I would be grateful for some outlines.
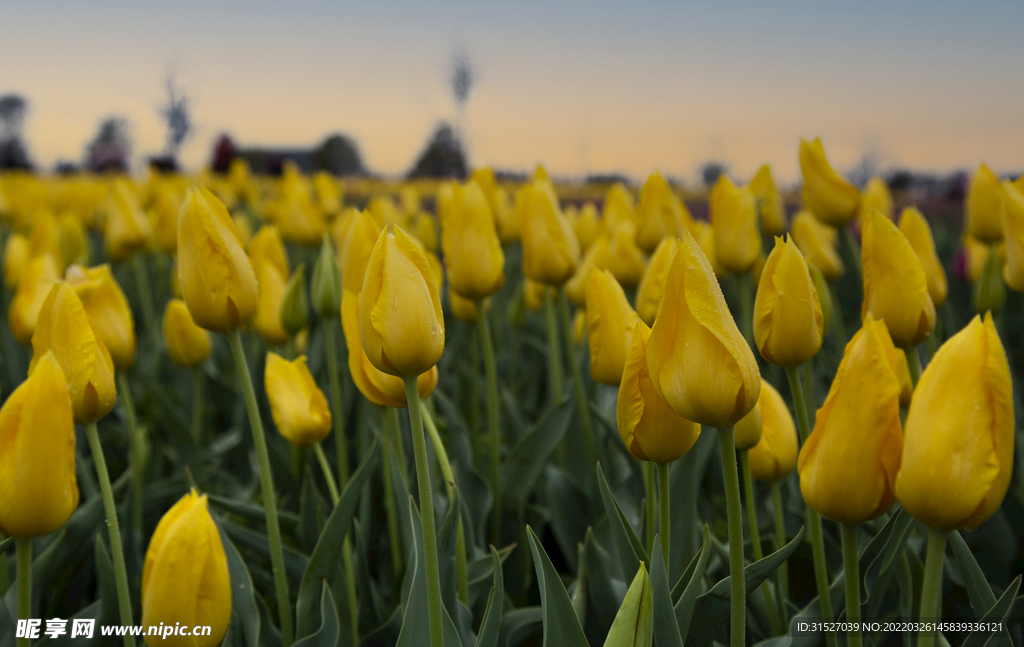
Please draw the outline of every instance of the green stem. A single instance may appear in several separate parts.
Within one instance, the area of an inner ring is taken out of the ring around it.
[[[862,285],[863,277],[862,279],[861,253],[859,245],[852,235],[851,229],[851,225],[840,227],[841,233],[852,259],[852,264],[857,277],[858,283]]]
[[[551,288],[545,288],[545,318],[548,336],[549,385],[552,401],[556,403],[561,401],[563,396],[563,378],[560,342],[560,337],[554,303],[554,298]]]
[[[133,487],[132,508],[132,527],[139,536],[143,536],[143,522],[144,472],[147,461],[147,440],[144,436],[138,424],[136,411],[127,378],[123,372],[117,374],[116,379],[117,392],[121,396],[125,411],[128,429],[130,461],[132,468],[132,483]]]
[[[915,389],[920,379],[921,369],[919,357],[916,346],[909,348],[904,348],[903,351],[905,354],[907,360],[912,386]]]
[[[354,645],[359,644],[359,613],[355,577],[353,566],[351,539],[351,533],[347,533],[343,542],[343,550],[342,555],[345,572],[350,626]],[[321,467],[328,489],[333,506],[337,506],[340,499],[339,491],[329,464],[320,442],[313,445],[315,455]]]
[[[753,276],[752,272],[748,272],[738,277],[739,287],[739,327],[746,341],[751,348],[755,348],[753,332],[753,303],[754,295]]]
[[[107,522],[114,569],[120,616],[122,625],[134,625],[132,608],[116,506],[114,499],[102,445],[100,441],[96,423],[91,422],[86,424],[86,433],[92,454],[102,495]],[[125,635],[124,644],[128,647],[134,647],[135,641],[133,636]],[[19,570],[21,556],[19,552]]]
[[[776,542],[776,551],[786,545],[787,537],[785,528],[783,503],[780,482],[776,481],[771,483],[771,492],[774,511],[774,515]],[[785,627],[788,621],[786,603],[789,597],[788,576],[788,561],[782,564],[777,570],[777,586],[781,623]]]
[[[421,411],[416,376],[405,376],[404,380],[406,391],[415,458],[425,558],[425,569],[428,603],[430,647],[443,647],[443,612],[440,588],[439,569],[432,492]]]
[[[649,555],[653,550],[654,532],[654,525],[656,510],[655,469],[655,465],[649,461],[642,461],[641,466],[645,487],[646,496],[645,501],[645,538],[647,551]]]
[[[786,373],[793,397],[801,443],[805,443],[811,431],[808,410],[803,388],[797,368],[786,368]]]
[[[666,571],[668,571],[670,564],[670,531],[669,478],[671,463],[657,463],[657,468],[659,484],[659,503],[660,507],[659,520],[661,540],[661,544]]]
[[[481,344],[487,383],[488,431],[490,450],[490,466],[493,501],[492,512],[492,537],[496,544],[499,540],[501,525],[501,509],[500,455],[501,439],[499,424],[499,405],[496,362],[488,317],[482,301],[476,301],[477,321]]]
[[[813,370],[813,366],[814,358],[812,357],[799,368],[803,371],[803,382],[805,399],[810,411],[814,410],[817,402],[816,397]]]
[[[839,353],[843,352],[848,340],[844,317],[837,287],[835,283],[831,283],[830,287],[833,305],[832,315],[830,324],[834,331],[835,339]]]
[[[858,525],[840,524],[844,565],[846,598],[847,621],[849,625],[847,646],[852,647],[862,647],[862,635],[860,627],[861,612],[858,537]]]
[[[346,485],[349,477],[347,440],[345,435],[344,414],[336,345],[336,338],[337,318],[326,319],[325,332],[326,348],[328,364],[331,404],[332,408],[332,420],[337,457],[338,482],[343,489]]]
[[[155,343],[160,338],[156,324],[156,319],[151,288],[143,256],[143,252],[139,251],[132,255],[132,265],[137,287],[139,294],[142,308],[143,322],[151,343]]]
[[[258,461],[261,486],[270,550],[271,563],[278,609],[281,625],[282,642],[285,647],[289,647],[293,640],[292,617],[287,578],[284,566],[283,549],[277,513],[277,505],[267,446],[259,410],[239,331],[235,330],[227,334],[234,360],[238,380],[242,389]]]
[[[390,429],[392,422],[390,416],[385,414],[382,418],[382,424],[385,428],[384,432],[386,453],[383,460],[382,473],[384,484],[386,517],[387,521],[390,549],[394,573],[396,577],[401,572],[403,565],[399,527],[392,476],[391,452],[395,451],[393,445],[395,441],[395,436]]]
[[[340,498],[339,491],[328,461],[322,447],[321,442],[317,442],[313,445],[314,453],[320,465],[330,496],[332,502],[332,506],[336,506]]]
[[[203,409],[204,407],[203,398],[205,387],[204,375],[201,366],[195,366],[193,370],[192,397],[191,403],[192,405],[191,434],[197,448],[201,451],[203,447],[204,438],[203,429]]]
[[[584,437],[589,454],[589,463],[591,468],[597,459],[597,453],[590,410],[584,386],[583,378],[577,356],[567,298],[563,289],[559,289],[559,313],[565,336],[567,356],[573,378],[576,400]]]
[[[32,583],[32,539],[15,539],[17,569],[16,573],[17,581],[17,596],[18,619],[30,619],[32,611],[31,597]],[[31,643],[30,639],[26,637],[17,638],[17,647],[28,647]]]
[[[748,519],[752,541],[754,560],[759,561],[764,557],[759,526],[757,516],[753,479],[750,469],[748,449],[739,450],[740,458],[740,468],[743,473],[744,489]],[[767,579],[760,588],[765,598],[766,606],[774,635],[780,635],[784,630],[780,624],[774,600]]]
[[[920,609],[918,620],[923,623],[939,622],[941,618],[942,604],[941,600],[943,573],[943,560],[948,536],[947,532],[929,529],[928,538],[926,560],[921,588]],[[918,636],[918,647],[933,647],[936,643],[936,631],[921,631]]]
[[[731,614],[730,647],[743,647],[745,643],[745,623],[746,603],[743,548],[742,515],[733,426],[718,428],[718,432],[723,468],[723,472],[727,509],[728,530],[730,554],[730,592]]]

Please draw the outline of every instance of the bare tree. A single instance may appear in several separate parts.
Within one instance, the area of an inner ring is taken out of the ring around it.
[[[167,137],[165,154],[172,159],[176,157],[181,145],[186,141],[192,130],[192,122],[188,96],[176,85],[174,73],[170,71],[165,80],[167,98],[166,103],[160,108],[159,113],[167,125]]]
[[[0,168],[18,168],[27,169],[31,167],[22,139],[22,130],[27,109],[27,102],[22,96],[15,94],[7,94],[0,97]]]
[[[101,121],[97,134],[87,147],[86,154],[86,167],[92,172],[103,172],[107,171],[124,172],[128,171],[128,163],[132,145],[128,121],[122,117],[109,117]]]

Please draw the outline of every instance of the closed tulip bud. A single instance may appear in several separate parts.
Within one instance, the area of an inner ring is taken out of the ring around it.
[[[1005,235],[1006,264],[1003,270],[1003,275],[1007,285],[1012,289],[1018,292],[1024,292],[1024,187],[1020,190],[1008,181],[1003,182],[1004,198],[1002,216]]]
[[[541,310],[544,306],[546,292],[549,288],[545,284],[534,281],[526,277],[523,282],[524,288],[524,297],[526,306],[532,310]]]
[[[343,283],[343,289],[357,293],[361,291],[371,253],[381,233],[381,227],[377,222],[368,212],[364,211],[357,215],[354,219],[348,230],[340,258]]]
[[[843,275],[845,269],[841,258],[835,247],[834,237],[835,229],[820,222],[808,211],[801,211],[794,217],[791,234],[793,238],[808,264],[817,267],[828,282],[833,282]]]
[[[936,311],[928,291],[927,279],[919,258],[907,239],[894,224],[876,209],[864,221],[862,252],[864,299],[862,307],[862,318],[869,314],[884,321],[894,343],[901,348],[910,348],[922,342],[935,329]]]
[[[383,372],[399,376],[417,376],[427,371],[437,363],[444,350],[444,321],[438,291],[426,258],[413,239],[396,225],[381,232],[367,265],[360,307],[360,327],[363,346],[372,364]]]
[[[170,299],[164,312],[163,325],[164,340],[168,355],[175,364],[185,367],[192,367],[203,363],[211,352],[211,344],[209,333],[195,324],[185,302],[179,299]]]
[[[1013,182],[1013,186],[1024,196],[1024,173],[1023,173],[1018,179]]]
[[[801,490],[804,500],[824,517],[845,524],[859,523],[876,518],[889,509],[893,501],[895,477],[900,468],[903,439],[899,414],[900,387],[896,372],[896,350],[882,321],[875,321],[870,314],[865,317],[863,327],[848,344],[824,404],[817,412],[814,428],[800,452],[798,463]]]
[[[1000,258],[995,248],[990,246],[981,274],[972,286],[972,303],[977,313],[998,312],[1004,307],[1006,299],[1006,286],[1003,279]]]
[[[284,302],[286,287],[286,280],[274,265],[264,261],[255,268],[258,282],[258,293],[257,312],[252,321],[254,330],[269,344],[285,344],[289,336],[283,325],[282,318],[282,307]]]
[[[40,309],[52,286],[60,280],[60,272],[56,261],[50,253],[29,260],[27,266],[20,271],[17,289],[9,307],[9,324],[13,335],[21,344],[28,345],[32,339]]]
[[[149,647],[215,647],[221,643],[229,627],[232,610],[232,588],[226,556],[218,529],[207,508],[207,495],[198,496],[194,488],[166,512],[155,529],[146,552],[142,580],[142,624],[148,626],[181,624],[187,626],[205,625],[211,629],[209,635],[197,636],[166,635],[157,640],[145,639]]]
[[[725,277],[728,273],[726,270],[718,261],[717,256],[715,234],[714,228],[708,223],[703,221],[696,221],[693,235],[698,245],[708,261],[716,277]]]
[[[929,226],[921,212],[916,207],[908,207],[902,211],[899,222],[899,229],[906,237],[919,259],[926,276],[928,291],[935,306],[939,307],[945,302],[948,292],[948,286],[945,272],[936,252],[935,246]]]
[[[581,307],[586,307],[586,297],[587,283],[592,270],[603,270],[609,268],[609,245],[607,236],[601,235],[590,247],[579,262],[573,275],[564,285],[564,291],[571,301]]]
[[[278,271],[281,276],[290,276],[291,272],[287,252],[279,229],[273,224],[262,225],[250,242],[248,249],[249,256],[252,267],[255,268],[266,262],[272,264]]]
[[[872,177],[867,182],[862,193],[859,208],[859,217],[861,221],[869,214],[871,209],[876,209],[892,221],[894,214],[894,206],[891,194],[885,181],[879,177]]]
[[[287,196],[277,222],[284,238],[306,246],[312,246],[319,243],[327,229],[327,224],[323,214],[313,200],[309,193],[303,190],[294,190]]]
[[[636,286],[642,277],[647,263],[647,259],[643,252],[634,241],[635,224],[627,222],[618,222],[610,227],[608,238],[608,247],[607,268],[612,274],[623,286],[630,287]]]
[[[636,213],[634,197],[630,192],[620,181],[610,187],[605,196],[604,204],[603,219],[607,227],[621,221],[628,221],[636,224]]]
[[[90,256],[89,247],[84,227],[78,216],[70,213],[65,213],[57,219],[58,231],[58,249],[61,260],[65,267],[75,263],[87,263]]]
[[[332,175],[324,170],[316,173],[313,179],[313,186],[314,190],[320,210],[324,214],[329,217],[334,217],[341,209],[341,197],[339,188],[337,183]]]
[[[167,181],[158,181],[154,189],[153,196],[154,200],[150,210],[154,241],[159,249],[165,253],[172,256],[176,253],[177,243],[177,221],[181,204],[181,197]]]
[[[306,327],[308,323],[309,300],[307,295],[304,278],[304,264],[301,264],[289,279],[285,291],[280,313],[282,327],[290,335],[294,335]]]
[[[775,247],[767,259],[758,287],[754,305],[753,322],[755,342],[763,357],[770,362],[788,369],[797,367],[816,355],[821,348],[825,327],[820,301],[806,263],[792,239],[784,240],[776,236]]]
[[[451,289],[466,299],[480,300],[497,292],[504,283],[504,256],[489,205],[479,185],[474,180],[464,185],[455,185],[453,193],[451,207],[445,213],[441,222],[442,244]]]
[[[664,294],[664,282],[669,266],[678,244],[678,239],[673,237],[663,239],[650,258],[637,290],[636,299],[636,310],[639,317],[649,326],[653,325]]]
[[[574,313],[573,322],[573,338],[577,344],[581,344],[586,340],[588,335],[587,320],[587,314],[585,309],[581,308]]]
[[[543,164],[538,164],[532,176],[531,181],[540,181],[549,182],[550,180],[549,176]]]
[[[119,179],[114,182],[107,207],[104,235],[107,256],[115,260],[124,260],[130,257],[133,252],[145,246],[151,233],[148,220],[142,210],[137,195],[127,180]]]
[[[335,318],[339,316],[341,300],[341,277],[333,248],[328,237],[325,237],[322,243],[320,253],[314,266],[311,282],[311,293],[313,308],[321,318]]]
[[[290,362],[272,352],[267,352],[264,377],[266,394],[270,404],[273,419],[278,430],[291,444],[298,446],[308,446],[324,440],[331,431],[331,414],[325,397],[314,380],[306,364],[306,356],[301,356]]]
[[[718,427],[732,426],[745,416],[757,403],[761,380],[756,361],[727,307],[717,280],[708,261],[688,232],[684,232],[665,279],[664,300],[652,330],[647,355],[651,378],[657,389],[679,415],[698,423]]]
[[[586,319],[591,360],[590,369],[593,379],[600,383],[617,386],[621,380],[626,357],[626,351],[638,319],[637,315],[628,302],[620,283],[607,271],[596,270],[591,272],[587,282],[586,301]]]
[[[399,190],[399,200],[402,210],[408,215],[414,215],[420,210],[421,202],[419,193],[416,187],[410,184],[403,184]]]
[[[523,272],[533,280],[550,285],[559,286],[566,282],[575,272],[577,259],[580,255],[580,248],[574,232],[562,213],[551,185],[543,181],[536,181],[521,190],[525,192],[522,228]]]
[[[69,267],[65,279],[80,299],[98,336],[109,351],[117,371],[122,371],[128,368],[133,360],[136,347],[136,336],[133,316],[127,299],[110,270],[109,265],[103,265],[87,269],[76,265]]]
[[[238,232],[240,241],[244,249],[248,249],[254,236],[249,219],[244,215],[238,214],[233,216],[232,220]]]
[[[599,217],[596,206],[591,202],[587,202],[580,209],[577,216],[572,221],[573,229],[577,236],[582,251],[585,252],[603,231],[603,224]]]
[[[517,203],[513,203],[507,191],[501,187],[497,187],[493,196],[493,204],[492,208],[499,238],[503,244],[520,240],[522,219],[520,210]]]
[[[75,473],[75,438],[72,403],[68,393],[66,378],[52,352],[48,352],[37,363],[36,370],[9,395],[0,410],[0,428],[4,441],[0,449],[0,488],[5,493],[0,499],[0,532],[19,539],[32,539],[61,528],[77,507],[79,499]]]
[[[844,178],[834,171],[826,157],[820,138],[816,138],[811,142],[801,139],[799,157],[804,184],[803,197],[806,208],[821,222],[834,227],[843,227],[857,217],[860,197],[857,189]]]
[[[659,393],[648,367],[651,330],[642,321],[638,321],[634,329],[628,347],[616,404],[616,421],[622,441],[633,457],[639,460],[666,463],[674,461],[686,454],[700,436],[701,426],[679,415]]]
[[[896,352],[896,372],[900,387],[900,392],[899,401],[901,407],[909,407],[912,400],[913,392],[913,385],[909,370],[909,365],[905,353]]]
[[[797,464],[798,445],[797,434],[793,419],[783,398],[769,382],[763,381],[757,408],[761,414],[762,431],[759,442],[748,451],[748,456],[751,474],[755,478],[762,481],[775,482],[789,474]]]
[[[647,179],[641,191],[640,201],[637,211],[638,222],[634,241],[643,252],[651,253],[665,237],[676,238],[681,228],[692,228],[692,217],[678,197],[673,193],[668,183],[659,172],[655,171]]]
[[[339,272],[342,270],[341,257],[341,253],[343,249],[349,228],[359,214],[359,210],[353,207],[345,207],[339,215],[334,219],[329,228],[330,237],[335,253],[337,264],[338,262]]]
[[[967,192],[965,208],[965,228],[971,236],[985,243],[993,244],[1003,239],[1002,211],[1003,191],[999,178],[984,163],[979,168],[972,177]]]
[[[363,347],[360,329],[360,294],[344,290],[341,309],[342,325],[348,351],[348,366],[354,383],[361,393],[372,403],[382,406],[407,407],[406,394],[403,381],[399,377],[380,371],[370,361]],[[436,386],[439,374],[436,364],[428,371],[419,375],[417,379],[417,389],[421,399],[429,396]]]
[[[468,323],[476,323],[478,318],[477,315],[476,302],[462,297],[457,293],[452,290],[449,283],[448,299],[453,316],[462,321]],[[489,299],[485,302],[489,305]]]
[[[258,295],[256,276],[243,248],[236,228],[223,204],[207,188],[189,189],[182,207],[178,223],[178,275],[183,297],[196,323],[203,328],[218,332],[227,332],[240,328],[250,321],[256,315]]]
[[[830,287],[821,271],[814,265],[808,263],[807,267],[817,294],[822,314],[822,334],[824,335],[829,330],[834,308]]]
[[[715,233],[716,255],[718,261],[727,272],[738,274],[750,272],[761,250],[761,237],[757,227],[757,215],[755,197],[747,187],[736,187],[724,173],[719,178],[712,191],[710,202],[710,220]]]
[[[907,512],[928,527],[946,531],[963,528],[974,530],[999,508],[1008,489],[1013,465],[1015,434],[1015,417],[1009,364],[991,315],[986,313],[983,321],[978,315],[962,330],[947,340],[934,356],[922,374],[907,416],[902,465],[896,478],[896,496]]]
[[[736,449],[743,450],[749,450],[758,444],[763,434],[763,423],[759,404],[756,404],[744,417],[735,424],[734,429],[734,442]],[[763,388],[762,394],[759,398],[763,397]]]
[[[414,218],[414,227],[415,237],[422,242],[427,251],[436,252],[438,248],[438,239],[437,226],[433,217],[429,214],[425,212],[421,212]]]
[[[97,333],[81,301],[69,285],[63,282],[54,284],[39,311],[39,318],[32,338],[33,356],[28,369],[30,376],[40,358],[51,352],[66,375],[76,423],[83,424],[99,420],[113,409],[116,398],[114,365],[110,354]]]
[[[13,290],[18,284],[20,276],[30,257],[30,242],[26,237],[15,232],[9,235],[5,244],[3,268],[4,280],[7,286]]]
[[[773,236],[782,234],[787,228],[787,216],[782,195],[777,189],[768,164],[763,164],[749,184],[749,188],[756,198],[758,203],[762,231],[766,234]]]

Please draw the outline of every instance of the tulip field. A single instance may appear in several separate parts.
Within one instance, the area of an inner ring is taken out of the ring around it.
[[[747,182],[724,175],[708,190],[679,187],[654,171],[642,185],[558,183],[541,166],[525,181],[504,181],[484,167],[459,180],[388,180],[309,175],[288,164],[278,177],[255,175],[239,157],[225,174],[123,176],[0,174],[1,307],[0,342],[0,647],[55,644],[190,647],[570,647],[1018,645],[1024,643],[1024,461],[1018,418],[1024,362],[1024,177],[1001,178],[981,164],[960,197],[892,189],[879,177],[858,188],[833,169],[818,139],[799,142],[800,185],[778,186],[767,163]]]

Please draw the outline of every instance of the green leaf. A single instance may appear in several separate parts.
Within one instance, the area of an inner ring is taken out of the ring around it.
[[[448,509],[437,533],[437,545],[439,565],[439,573],[443,602],[446,609],[456,610],[457,590],[456,543],[459,514],[459,493],[458,488],[453,488],[451,504]]]
[[[693,612],[706,566],[711,554],[711,543],[709,527],[705,524],[703,530],[703,541],[701,549],[688,566],[673,590],[672,597],[676,600],[675,591],[683,587],[675,604],[674,611],[679,630],[681,636],[685,638],[688,632]]]
[[[604,643],[604,647],[651,647],[653,638],[653,609],[651,583],[644,564],[641,564],[616,615]],[[665,588],[667,592],[667,575]]]
[[[891,578],[893,563],[905,545],[906,537],[913,525],[914,519],[897,504],[894,512],[883,527],[871,540],[860,553],[859,561],[862,581],[862,603],[874,602],[872,596],[878,592],[884,593]],[[878,607],[873,604],[871,608],[876,611],[872,615],[876,615]]]
[[[329,517],[303,572],[296,607],[296,635],[301,638],[313,631],[312,617],[315,612],[316,593],[322,581],[336,581],[342,577],[342,552],[344,544],[343,539],[348,534],[352,516],[362,491],[377,468],[380,459],[379,442],[377,437],[364,456],[358,468],[347,483],[338,503]],[[343,614],[347,622],[347,605],[355,601],[347,601]]]
[[[949,534],[949,542],[952,548],[955,559],[963,574],[965,587],[973,610],[978,618],[996,604],[996,598],[985,576],[966,543],[958,531],[954,531]]]
[[[684,647],[676,616],[673,610],[671,594],[668,587],[668,575],[665,567],[660,536],[656,536],[652,550],[651,583],[653,594],[653,612],[654,636],[659,647]]]
[[[320,605],[321,624],[318,630],[314,633],[293,643],[293,647],[338,647],[340,635],[340,625],[336,607],[328,584],[325,579],[322,584],[322,591]]]
[[[480,626],[480,630],[474,647],[497,647],[501,629],[504,597],[502,562],[497,550],[492,546],[490,546],[493,576],[493,584]]]
[[[490,554],[469,562],[467,566],[467,576],[469,587],[471,607],[475,607],[476,601],[482,598],[485,592],[490,590],[492,586],[493,572],[493,564]],[[515,543],[497,550],[501,563],[505,562],[515,548]]]
[[[220,535],[227,559],[232,591],[232,611],[231,620],[224,646],[246,647],[260,644],[261,620],[255,597],[255,591],[251,576],[245,563],[237,549],[227,536],[223,529],[219,528]]]
[[[623,513],[609,487],[600,464],[597,464],[597,476],[601,496],[618,550],[623,574],[635,573],[641,562],[649,563],[650,559],[630,524]]]
[[[543,614],[544,647],[590,647],[580,625],[565,588],[558,574],[531,527],[527,526],[527,532],[540,590]]]
[[[573,401],[567,398],[548,410],[516,444],[501,466],[501,481],[504,495],[513,502],[524,503],[544,468],[548,457],[561,442],[568,428],[574,413]]]
[[[587,572],[588,597],[596,612],[596,618],[606,631],[609,627],[625,594],[626,587],[624,582],[614,577],[612,563],[613,558],[601,545],[592,529],[588,528],[584,541],[583,550],[583,558]]]
[[[587,497],[573,481],[566,471],[549,463],[544,469],[546,485],[546,500],[550,513],[550,526],[560,549],[571,570],[578,573],[577,548],[584,538],[590,513]]]
[[[1014,603],[1017,592],[1020,588],[1022,575],[1018,575],[1003,594],[985,614],[979,621],[983,623],[1001,623],[1004,627],[1003,635],[1004,639],[1003,644],[1011,645],[1005,625],[1008,616]],[[996,634],[995,632],[972,632],[965,640],[961,647],[985,647]]]
[[[543,625],[543,611],[541,607],[529,606],[508,611],[502,618],[501,634],[502,639],[498,644],[505,645],[519,645],[524,639],[537,634],[536,625]]]

